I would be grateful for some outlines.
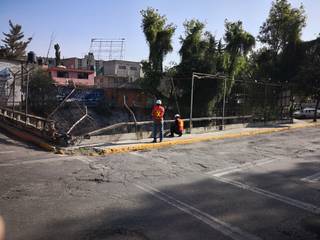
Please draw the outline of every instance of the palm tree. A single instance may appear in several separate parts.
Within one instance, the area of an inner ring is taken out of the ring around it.
[[[249,33],[244,30],[241,21],[233,22],[231,22],[225,21],[225,25],[226,31],[224,38],[225,44],[226,42],[225,50],[229,53],[230,57],[230,63],[228,69],[228,71],[231,76],[235,74],[237,66],[237,62],[238,58],[242,56],[245,57],[252,49],[255,45],[255,38]]]
[[[142,23],[142,28],[146,38],[146,40],[149,46],[149,61],[151,64],[154,71],[162,73],[163,71],[163,61],[166,55],[173,50],[172,43],[172,37],[175,31],[176,27],[172,24],[166,25],[167,20],[165,16],[161,16],[158,11],[152,8],[147,8],[147,10],[142,10],[141,14],[143,18]]]

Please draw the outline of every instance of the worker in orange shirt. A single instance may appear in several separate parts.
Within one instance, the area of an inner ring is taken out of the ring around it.
[[[164,106],[163,108],[161,100],[157,100],[156,103],[156,104],[153,108],[152,112],[153,124],[153,142],[156,143],[157,135],[158,131],[160,135],[159,137],[161,143],[163,139],[163,131],[164,119],[163,119],[165,111]]]
[[[184,128],[184,123],[179,114],[176,114],[175,117],[175,122],[171,125],[170,130],[171,134],[170,137],[174,137],[174,134],[176,134],[180,137],[182,136]]]

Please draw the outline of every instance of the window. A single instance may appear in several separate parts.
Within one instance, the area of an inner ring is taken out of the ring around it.
[[[79,72],[78,75],[78,79],[88,79],[88,73],[84,72]]]
[[[69,73],[65,71],[58,71],[57,73],[57,77],[62,78],[68,78],[69,77]]]
[[[127,69],[126,66],[119,66],[119,69],[123,69],[123,70]]]
[[[130,70],[137,71],[137,67],[130,67]]]
[[[78,68],[81,68],[82,66],[82,59],[78,59]]]

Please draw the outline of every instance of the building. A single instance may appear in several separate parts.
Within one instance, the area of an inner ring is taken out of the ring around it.
[[[70,68],[60,66],[58,67],[54,67],[48,68],[48,71],[53,80],[55,81],[57,85],[65,86],[68,85],[73,84],[81,86],[86,86],[90,87],[94,86],[94,77],[95,73],[91,70],[87,70]]]
[[[78,69],[89,70],[94,71],[95,67],[95,62],[94,57],[92,53],[89,53],[87,56],[86,54],[84,58],[79,58],[75,57],[62,59],[61,61],[62,65],[68,68],[74,69]]]
[[[23,62],[19,60],[0,59],[0,105],[3,106],[11,106],[16,105],[14,106],[20,105],[21,102],[23,98],[22,85],[22,75],[21,70]]]
[[[113,60],[109,61],[103,61],[103,68],[99,73],[97,70],[97,75],[95,79],[95,86],[102,88],[116,88],[126,83],[132,83],[139,79],[143,76],[141,67],[139,62],[135,62],[119,60]]]
[[[140,108],[142,109],[151,108],[154,102],[154,100],[153,96],[146,94],[137,84],[133,83],[126,83],[114,88],[104,88],[105,96],[106,100],[110,107],[123,107],[124,105],[124,97],[127,105],[132,108],[136,109]]]
[[[109,61],[104,61],[103,66],[104,69],[103,72],[105,76],[115,76],[127,78],[128,82],[133,82],[142,77],[142,70],[139,62],[126,61],[120,60],[111,60]]]

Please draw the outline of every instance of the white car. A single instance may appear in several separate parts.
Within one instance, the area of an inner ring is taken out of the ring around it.
[[[315,109],[316,108],[304,108],[304,109],[296,111],[293,113],[293,117],[298,118],[312,118],[314,117]],[[320,117],[320,111],[318,108],[317,112],[317,116]]]

